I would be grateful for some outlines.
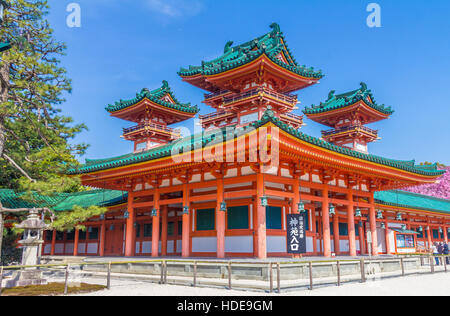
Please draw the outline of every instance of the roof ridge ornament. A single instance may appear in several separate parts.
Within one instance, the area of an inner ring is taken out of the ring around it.
[[[269,117],[272,118],[274,117],[274,113],[272,109],[272,106],[270,105],[268,105],[265,112],[264,112],[263,116]]]
[[[330,91],[328,95],[328,99],[327,101],[331,100],[336,98],[335,94],[336,92],[337,91],[334,90]]]
[[[359,84],[361,85],[361,89],[359,89],[363,92],[367,91],[368,87],[366,83],[362,82]]]
[[[270,27],[270,29],[271,27],[273,31],[272,32],[276,34],[281,32],[281,29],[279,24],[275,22],[271,24]]]
[[[230,51],[232,46],[234,42],[232,41],[228,41],[225,46],[224,51],[225,54],[229,52]]]

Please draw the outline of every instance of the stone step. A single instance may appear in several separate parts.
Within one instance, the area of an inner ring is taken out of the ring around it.
[[[83,257],[63,256],[43,256],[41,259],[41,264],[79,264],[84,263],[87,257]]]

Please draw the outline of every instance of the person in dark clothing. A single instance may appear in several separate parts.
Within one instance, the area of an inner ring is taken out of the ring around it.
[[[441,255],[443,254],[443,247],[442,243],[438,243],[437,246],[438,254]]]
[[[443,254],[447,256],[450,254],[450,251],[448,243],[444,243],[443,250]],[[447,258],[445,259],[447,264],[450,264],[450,259],[449,257],[445,257]]]
[[[439,261],[440,262],[439,265],[443,265],[444,264],[442,256],[444,253],[444,244],[441,242],[439,242],[437,248],[438,248],[438,252],[440,256]]]

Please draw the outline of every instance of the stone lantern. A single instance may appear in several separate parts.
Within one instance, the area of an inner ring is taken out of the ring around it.
[[[16,228],[24,230],[23,239],[18,242],[23,250],[22,261],[22,265],[27,266],[35,266],[39,264],[40,249],[43,243],[43,231],[50,228],[39,216],[39,211],[32,209],[27,218],[21,223],[15,226]],[[42,271],[36,268],[28,268],[15,272],[8,278],[7,277],[5,287],[7,288],[21,286],[48,284],[46,280],[42,279]]]
[[[39,255],[40,251],[39,250],[43,243],[43,231],[50,227],[39,217],[39,212],[33,208],[26,220],[19,224],[14,227],[25,230],[24,231],[23,239],[18,242],[21,246],[23,248],[22,265],[30,266],[38,264]]]

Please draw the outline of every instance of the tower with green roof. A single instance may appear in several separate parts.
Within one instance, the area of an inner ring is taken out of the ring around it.
[[[144,89],[139,93],[137,93],[135,98],[128,100],[121,100],[105,108],[111,115],[111,116],[136,123],[133,127],[123,129],[123,138],[134,142],[134,151],[137,152],[148,150],[167,144],[172,141],[179,139],[181,135],[179,130],[169,127],[169,125],[181,122],[194,117],[199,111],[198,107],[187,104],[180,103],[174,95],[167,82],[163,80],[163,86],[152,91]]]
[[[394,112],[391,108],[384,105],[377,104],[373,96],[372,92],[365,83],[361,83],[361,87],[353,91],[337,95],[332,91],[329,93],[328,98],[324,103],[322,102],[317,106],[306,107],[303,112],[309,119],[332,128],[333,129],[322,131],[322,137],[324,140],[339,146],[346,147],[359,152],[368,153],[368,143],[376,141],[380,139],[378,131],[370,128],[365,125],[389,118]]]
[[[207,91],[204,103],[214,108],[216,112],[201,116],[202,126],[206,129],[229,126],[244,126],[260,119],[269,107],[281,121],[296,129],[300,128],[303,124],[303,116],[296,115],[290,112],[298,108],[298,97],[293,92],[316,84],[323,76],[321,71],[317,71],[310,67],[299,65],[288,47],[284,36],[278,24],[272,23],[270,32],[243,44],[234,46],[232,41],[226,43],[223,55],[211,61],[202,61],[200,66],[192,66],[180,69],[179,74],[184,81]]]

